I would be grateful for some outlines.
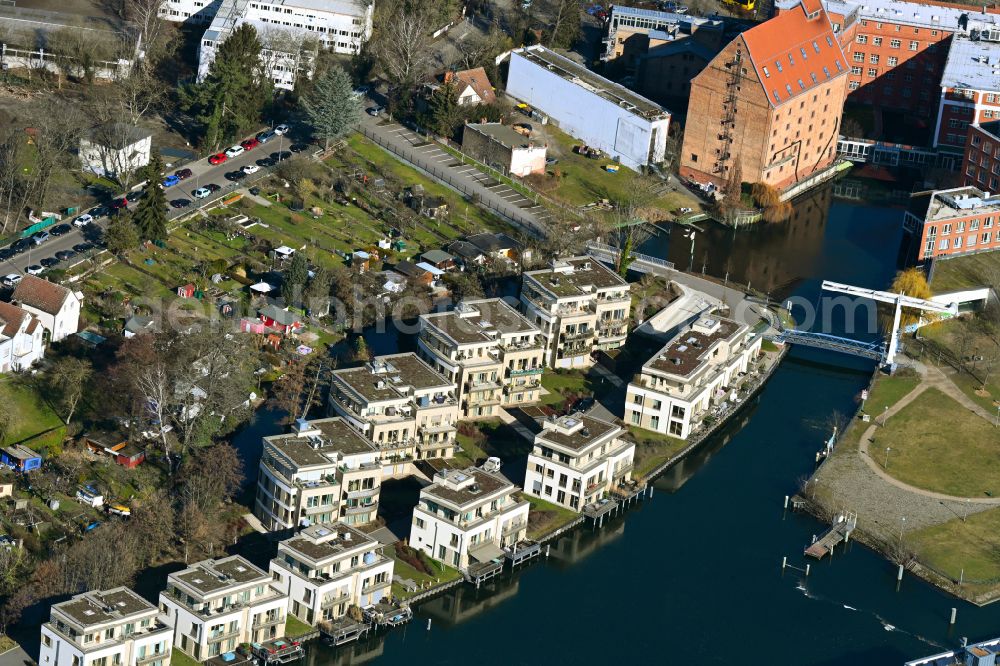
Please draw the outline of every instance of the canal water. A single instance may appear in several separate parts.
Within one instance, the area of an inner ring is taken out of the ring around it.
[[[782,503],[813,470],[814,455],[829,432],[827,420],[831,412],[851,413],[873,369],[869,362],[812,350],[793,350],[754,403],[697,453],[654,483],[654,496],[602,530],[581,529],[554,544],[549,557],[477,591],[467,585],[420,606],[411,625],[371,640],[335,650],[314,643],[308,658],[311,666],[360,663],[376,658],[384,664],[733,664],[845,665],[894,664],[955,645],[961,636],[980,639],[1000,634],[1000,607],[980,609],[954,600],[907,574],[897,590],[894,567],[858,543],[813,567],[810,577],[780,567],[783,556],[804,567],[803,548],[823,526],[809,517],[783,512]],[[892,279],[900,237],[901,209],[852,205],[833,200],[826,189],[796,205],[797,214],[790,222],[736,233],[707,225],[695,238],[695,267],[782,297],[797,295],[817,300],[822,278],[881,289]],[[691,243],[676,230],[651,239],[644,248],[688,268]],[[958,624],[949,631],[948,620],[951,607],[958,607]]]

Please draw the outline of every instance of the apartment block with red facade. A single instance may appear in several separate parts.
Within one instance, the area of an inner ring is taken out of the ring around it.
[[[942,78],[938,117],[933,146],[958,151],[965,148],[970,125],[1000,119],[1000,36],[1000,16],[998,25],[987,31],[980,32],[975,40],[957,34],[952,37],[948,58]]]
[[[846,92],[847,62],[819,0],[802,0],[798,5],[738,35],[692,80],[680,164],[680,175],[698,182],[724,183],[738,162],[744,182],[765,182],[780,189],[804,179],[832,164],[836,157],[839,123]]]
[[[973,125],[969,129],[968,138],[961,171],[964,184],[977,187],[992,192],[1000,192],[1000,121],[992,121]]]
[[[919,264],[936,257],[1000,250],[1000,195],[992,195],[976,187],[964,186],[953,189],[919,193],[912,196],[909,207],[904,216],[904,229],[908,235],[908,258],[911,263]]]

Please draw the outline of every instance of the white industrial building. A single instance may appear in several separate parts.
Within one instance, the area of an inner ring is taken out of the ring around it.
[[[210,24],[202,38],[199,53],[198,80],[203,79],[207,74],[219,45],[242,23],[251,23],[261,37],[265,72],[277,88],[292,90],[299,71],[311,77],[315,55],[321,48],[342,54],[356,54],[371,35],[374,5],[372,0],[224,0],[220,2],[204,2],[200,0],[167,0],[160,9],[160,16],[171,21]]]
[[[606,153],[612,158],[633,169],[663,162],[671,114],[666,109],[622,86],[600,76],[582,66],[539,45],[511,51],[507,93],[531,106],[557,124],[559,128],[590,146]]]

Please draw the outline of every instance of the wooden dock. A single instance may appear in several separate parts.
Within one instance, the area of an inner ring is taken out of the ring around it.
[[[836,546],[842,542],[846,541],[856,525],[856,514],[851,513],[838,516],[835,524],[804,550],[805,554],[816,559],[823,559],[827,554],[831,554]]]

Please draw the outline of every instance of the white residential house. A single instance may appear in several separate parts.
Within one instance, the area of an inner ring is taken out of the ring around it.
[[[382,553],[382,545],[370,536],[342,523],[321,523],[305,528],[295,536],[279,543],[277,556],[271,560],[269,568],[275,583],[288,597],[288,609],[291,614],[310,625],[338,619],[346,614],[350,606],[366,607],[390,596],[394,565],[394,561]]]
[[[587,367],[593,364],[592,353],[597,350],[618,348],[624,345],[628,331],[628,319],[631,307],[630,286],[622,277],[590,257],[582,256],[553,261],[549,268],[524,272],[522,279],[521,305],[527,319],[540,328],[546,351],[545,364],[555,368]]]
[[[336,370],[332,374],[330,409],[376,444],[386,473],[393,474],[393,461],[452,457],[455,451],[459,406],[455,381],[444,376],[412,352],[377,357],[363,366]]]
[[[451,311],[421,315],[418,346],[421,356],[457,385],[463,418],[488,418],[498,416],[502,406],[533,403],[539,399],[545,351],[539,329],[503,300],[496,298],[462,301]]]
[[[542,422],[542,431],[535,436],[533,448],[528,457],[525,481],[525,493],[579,512],[590,503],[602,498],[611,491],[627,483],[631,478],[635,445],[622,437],[624,429],[610,422],[579,412],[555,418],[551,417]]]
[[[519,488],[500,474],[473,467],[462,470],[446,469],[434,475],[433,483],[421,490],[418,505],[414,508],[409,541],[411,547],[421,549],[434,559],[464,571],[476,563],[487,564],[504,556],[504,548],[511,547],[526,537],[529,503],[518,497]]]
[[[114,178],[126,178],[150,162],[152,136],[149,131],[122,123],[113,123],[96,127],[80,139],[79,148],[79,157],[83,171]]]
[[[675,334],[660,351],[644,364],[636,379],[629,384],[627,389],[624,420],[626,424],[679,438],[685,439],[710,416],[712,409],[738,397],[737,388],[747,374],[754,372],[752,363],[760,354],[762,337],[753,333],[746,324],[710,314],[701,317]]]
[[[84,592],[51,607],[49,621],[41,625],[41,639],[38,666],[169,666],[171,659],[172,629],[158,619],[156,607],[125,586],[109,590]]]
[[[168,0],[160,7],[160,16],[168,20],[208,26],[200,41],[198,76],[199,81],[207,75],[218,47],[240,24],[247,23],[255,28],[262,42],[262,64],[265,74],[277,88],[292,90],[299,74],[312,75],[314,59],[320,50],[349,55],[357,54],[371,35],[374,4],[372,0],[180,0]]]
[[[205,560],[168,576],[166,590],[159,594],[160,621],[173,628],[173,646],[196,660],[201,661],[232,651],[241,643],[262,642],[285,635],[287,596],[276,587],[271,575],[255,566],[240,555],[213,560]]]
[[[39,319],[51,342],[59,341],[78,332],[82,295],[63,286],[35,276],[25,275],[13,292],[12,302],[31,313]]]
[[[45,347],[43,334],[44,330],[40,320],[27,310],[5,302],[0,302],[0,374],[15,371],[25,370],[44,356]]]
[[[379,452],[375,444],[339,417],[307,421],[300,418],[291,433],[264,438],[258,478],[256,503],[254,513],[268,530],[276,531],[341,520],[352,525],[367,524],[375,519],[383,474]]]

